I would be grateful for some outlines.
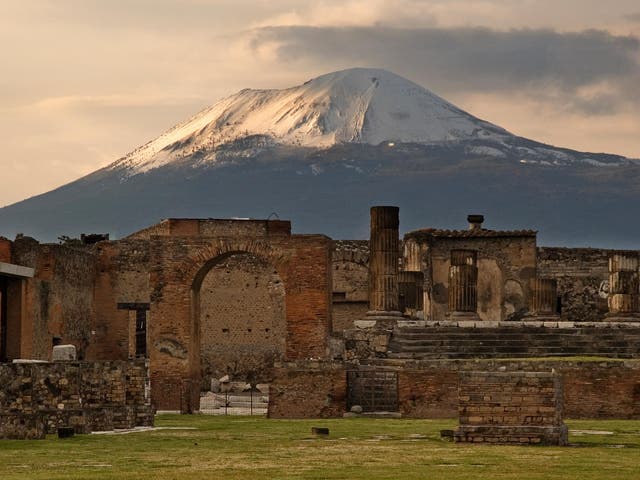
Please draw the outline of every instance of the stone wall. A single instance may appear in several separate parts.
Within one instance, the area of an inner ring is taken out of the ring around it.
[[[41,438],[46,432],[54,433],[59,426],[71,426],[78,433],[153,425],[153,414],[150,403],[148,369],[144,362],[91,362],[25,363],[0,364],[0,383],[4,387],[0,391],[0,438]],[[19,429],[20,419],[24,420],[24,430]]]
[[[393,369],[398,372],[398,405],[403,418],[451,418],[458,415],[458,384],[460,372],[477,370],[517,372],[556,371],[564,380],[564,413],[567,418],[617,418],[640,419],[640,360],[610,361],[545,361],[454,360],[410,361],[406,362],[381,360],[368,365],[384,369]],[[269,413],[272,418],[295,418],[340,417],[346,410],[346,370],[359,367],[355,365],[297,362],[292,364],[285,364],[276,370],[272,384],[280,394],[270,398]],[[301,388],[307,382],[316,389]],[[307,398],[314,398],[314,402],[306,403]]]
[[[558,287],[558,295],[561,300],[561,318],[570,321],[602,321],[608,310],[607,299],[609,275],[608,268],[608,259],[613,253],[633,254],[638,252],[585,248],[562,248],[540,247],[538,251],[538,276],[556,279]]]
[[[551,372],[498,372],[472,371],[461,372],[459,377],[458,402],[459,426],[455,433],[455,442],[522,444],[566,445],[568,441],[568,430],[563,421],[563,393],[561,377]]]
[[[93,249],[89,247],[72,247],[56,244],[41,244],[28,237],[18,237],[13,245],[12,263],[35,269],[35,276],[25,282],[25,310],[22,317],[19,358],[26,358],[48,360],[50,355],[53,337],[60,337],[65,344],[75,344],[79,358],[86,358],[91,341],[94,283],[96,276],[96,258]]]
[[[222,260],[212,268],[203,280],[200,296],[202,385],[204,389],[209,389],[211,379],[229,374],[233,380],[264,381],[268,366],[283,358],[286,346],[285,290],[282,281],[272,266],[262,258],[247,254],[235,254]]]
[[[346,329],[353,328],[355,320],[363,319],[369,309],[368,275],[369,271],[368,265],[369,259],[369,242],[365,240],[342,240],[333,242],[332,257],[332,273],[333,285],[332,289],[333,303],[332,323],[334,332],[340,332]]]
[[[342,417],[346,407],[346,372],[343,364],[324,362],[295,362],[276,365],[274,376],[269,388],[269,397],[268,418],[323,418]]]

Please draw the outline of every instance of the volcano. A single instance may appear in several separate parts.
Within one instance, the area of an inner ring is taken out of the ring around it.
[[[538,228],[542,242],[564,245],[589,245],[639,248],[640,227],[628,219],[640,213],[640,162],[614,154],[590,153],[555,147],[514,135],[504,128],[475,117],[419,85],[384,69],[355,68],[323,75],[298,86],[281,90],[244,90],[223,99],[104,168],[57,189],[0,209],[0,235],[11,236],[21,233],[46,240],[92,232],[107,232],[118,238],[167,217],[277,217],[291,219],[297,232],[323,232],[335,238],[366,238],[369,205],[390,204],[401,206],[403,231],[429,226],[460,228],[468,212],[484,213],[491,228]]]

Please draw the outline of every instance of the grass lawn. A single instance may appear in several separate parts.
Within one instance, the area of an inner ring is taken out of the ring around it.
[[[259,417],[228,417],[161,415],[156,418],[156,426],[173,428],[122,435],[81,435],[64,441],[52,436],[40,441],[0,441],[0,479],[150,479],[154,478],[187,480],[192,479],[428,479],[465,480],[488,479],[567,479],[585,480],[640,479],[640,421],[566,421],[571,430],[614,432],[613,434],[571,433],[571,447],[535,447],[463,445],[446,442],[439,438],[439,430],[455,428],[457,420],[360,419],[310,420],[269,420]],[[314,438],[311,434],[311,426],[324,426],[330,428],[329,438]]]

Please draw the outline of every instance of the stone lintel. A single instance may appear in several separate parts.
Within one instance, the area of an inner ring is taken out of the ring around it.
[[[33,268],[18,265],[2,262],[0,262],[0,275],[6,275],[14,277],[25,278],[33,278],[35,271]]]

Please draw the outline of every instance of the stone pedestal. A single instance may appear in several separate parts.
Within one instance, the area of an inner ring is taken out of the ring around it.
[[[393,327],[402,314],[399,310],[398,277],[399,243],[399,207],[387,206],[371,207],[370,249],[369,266],[369,310],[366,321],[375,321],[375,326],[384,326]]]
[[[609,293],[608,300],[609,312],[606,316],[608,321],[640,321],[640,294],[639,261],[638,257],[634,255],[613,254],[609,259]]]
[[[568,445],[568,430],[563,421],[563,381],[556,373],[515,371],[511,372],[484,372],[472,371],[460,373],[458,395],[459,426],[453,435],[456,442],[515,444],[522,445]]]
[[[53,347],[52,354],[52,362],[67,361],[76,361],[77,357],[76,352],[76,347],[73,345],[57,345]]]
[[[457,320],[480,320],[477,311],[477,281],[478,277],[477,260],[477,252],[469,250],[453,250],[451,253],[451,265],[449,269],[449,291],[448,298],[449,318]]]

